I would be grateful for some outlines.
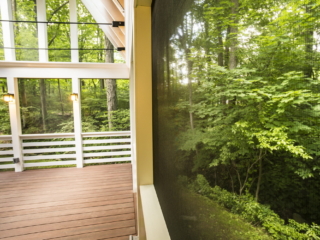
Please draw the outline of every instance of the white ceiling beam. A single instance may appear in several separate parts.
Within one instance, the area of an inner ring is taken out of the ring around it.
[[[110,16],[111,16],[114,21],[124,21],[124,17],[123,15],[112,0],[101,0],[99,1],[95,1],[95,2],[100,4],[101,3],[108,12]]]
[[[113,0],[113,2],[121,13],[122,13],[123,16],[125,16],[124,6],[125,5],[121,4],[121,2],[117,0]]]
[[[82,0],[82,1],[96,21],[96,22],[107,23],[112,23],[112,21],[123,21],[124,19],[122,15],[122,17],[118,19],[114,19],[109,13],[106,9],[104,4],[100,1]],[[125,45],[125,39],[124,35],[121,31],[121,30],[117,28],[113,28],[112,26],[107,26],[101,25],[100,27],[104,32],[106,36],[116,48],[119,47],[124,47]],[[118,8],[116,10],[119,12]]]
[[[112,1],[117,1],[121,6],[123,9],[126,9],[126,5],[127,6],[125,2],[127,0],[114,0]]]
[[[82,63],[50,62],[46,63],[34,62],[0,62],[0,77],[6,78],[10,77],[17,78],[70,78],[97,78],[104,79],[102,78],[119,79],[129,79],[129,70],[126,64],[112,63]]]

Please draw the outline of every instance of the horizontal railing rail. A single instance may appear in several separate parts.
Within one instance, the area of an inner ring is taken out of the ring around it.
[[[31,134],[19,135],[22,142],[22,148],[24,167],[36,167],[55,166],[76,165],[76,145],[74,139],[74,133],[55,133],[51,134]],[[68,147],[64,146],[68,145]]]
[[[12,139],[11,135],[1,135],[0,138],[0,169],[12,169],[16,166],[13,163],[13,154],[14,154],[13,150]]]
[[[132,160],[131,155],[131,131],[123,131],[121,132],[100,132],[82,133],[83,141],[83,155],[85,164],[94,163],[103,163],[131,161]]]

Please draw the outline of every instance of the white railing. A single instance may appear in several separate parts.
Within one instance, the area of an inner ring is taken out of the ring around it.
[[[13,149],[11,135],[3,135],[1,136],[0,137],[0,169],[11,169],[15,168],[15,165],[13,163]]]
[[[122,132],[106,132],[86,133],[82,133],[83,145],[83,151],[84,163],[97,163],[116,162],[131,161],[131,135],[130,131],[126,131]]]
[[[130,131],[124,131],[122,132],[104,132],[82,133],[82,145],[78,146],[76,144],[74,133],[37,134],[20,135],[20,137],[24,167],[36,167],[51,166],[76,165],[79,161],[83,161],[84,164],[120,162],[131,161],[131,135]],[[13,164],[13,148],[10,135],[0,136],[0,169],[6,169],[15,168],[15,164]],[[82,158],[79,159],[77,154],[80,150]]]
[[[39,134],[21,135],[20,138],[22,142],[22,151],[23,155],[24,167],[32,167],[51,166],[74,165],[76,164],[76,153],[75,155],[76,148],[73,133],[61,133],[56,134]]]

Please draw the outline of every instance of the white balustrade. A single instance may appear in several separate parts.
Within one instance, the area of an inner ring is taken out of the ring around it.
[[[15,168],[15,164],[13,164],[13,148],[11,135],[2,135],[4,136],[0,136],[0,169],[11,169]]]
[[[83,143],[83,151],[84,163],[97,163],[118,162],[131,161],[131,135],[130,131],[126,131],[122,132],[108,132],[86,133],[82,133]]]
[[[35,167],[52,166],[75,165],[76,163],[75,156],[76,158],[75,151],[76,151],[74,137],[73,133],[61,133],[56,134],[35,134],[21,135],[22,145],[23,151],[22,149],[24,163],[24,167]]]
[[[56,133],[54,134],[34,134],[20,135],[20,137],[22,144],[23,163],[24,167],[35,167],[77,165],[76,154],[76,148],[75,133]],[[104,132],[82,133],[82,145],[81,149],[83,157],[84,164],[100,163],[123,162],[131,162],[131,135],[130,131],[124,131],[122,132]],[[15,164],[13,164],[13,154],[12,135],[6,135],[4,136],[0,136],[0,169],[11,169],[15,168]]]

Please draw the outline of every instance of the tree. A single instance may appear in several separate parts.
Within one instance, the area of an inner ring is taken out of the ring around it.
[[[113,127],[112,123],[113,115],[113,111],[117,110],[117,89],[116,80],[114,79],[105,79],[105,84],[107,92],[107,101],[108,117],[108,121],[109,131],[111,131]],[[114,63],[114,52],[113,50],[114,48],[112,44],[109,39],[105,38],[105,48],[107,49],[111,49],[106,51],[106,62],[109,63]]]

